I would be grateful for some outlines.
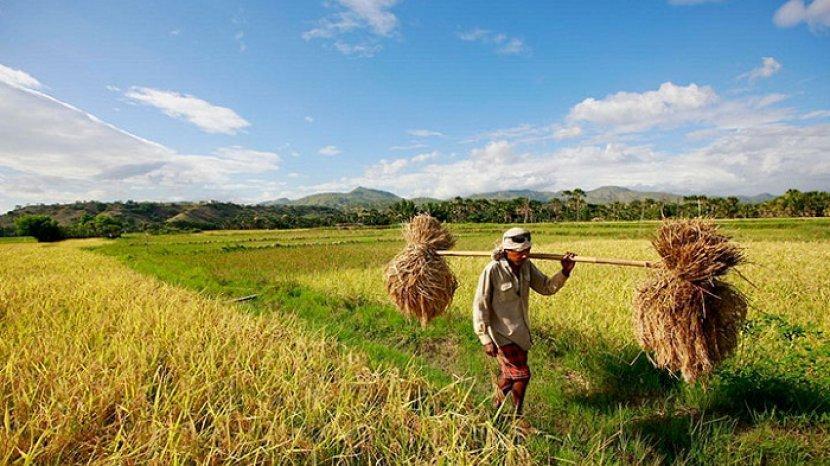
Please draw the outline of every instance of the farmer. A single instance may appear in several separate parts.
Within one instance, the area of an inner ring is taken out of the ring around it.
[[[551,277],[546,277],[528,258],[531,247],[531,233],[523,228],[511,228],[503,234],[502,242],[493,253],[493,261],[486,266],[480,277],[473,303],[473,329],[483,345],[486,355],[497,358],[500,370],[495,389],[494,406],[500,407],[508,393],[512,392],[517,414],[521,415],[526,390],[531,374],[526,360],[532,341],[529,325],[528,310],[529,288],[543,295],[553,295],[564,285],[575,265],[573,253],[567,253],[561,260],[561,271]]]

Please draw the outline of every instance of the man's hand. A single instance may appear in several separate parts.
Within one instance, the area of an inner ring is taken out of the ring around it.
[[[484,350],[487,355],[492,357],[496,357],[497,355],[497,349],[496,345],[492,342],[485,345],[484,346]]]
[[[561,260],[562,273],[567,277],[569,277],[571,272],[575,266],[575,262],[572,258],[576,255],[572,252],[567,252]]]

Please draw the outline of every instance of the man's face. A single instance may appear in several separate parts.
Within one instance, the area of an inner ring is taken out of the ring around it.
[[[529,256],[530,252],[530,248],[522,251],[510,250],[506,251],[507,255],[507,259],[511,262],[517,265],[521,265]]]

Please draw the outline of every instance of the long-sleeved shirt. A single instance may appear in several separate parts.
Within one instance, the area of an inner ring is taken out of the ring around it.
[[[500,346],[505,344],[514,343],[527,351],[532,345],[528,314],[529,289],[544,295],[555,294],[565,283],[567,278],[561,271],[551,277],[547,277],[528,259],[522,265],[518,275],[513,273],[506,258],[490,262],[481,274],[473,303],[473,322],[474,330],[482,344],[489,344],[495,337],[495,343]],[[488,328],[492,330],[492,338]]]

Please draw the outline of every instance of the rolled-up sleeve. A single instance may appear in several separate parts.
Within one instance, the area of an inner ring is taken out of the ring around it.
[[[548,277],[543,273],[532,263],[530,265],[530,287],[539,294],[546,295],[551,295],[555,293],[563,287],[568,278],[561,271],[550,277]]]
[[[493,342],[488,334],[487,329],[490,324],[490,319],[492,315],[492,296],[491,271],[491,267],[487,267],[482,273],[479,279],[473,303],[473,323],[474,331],[483,345]]]

